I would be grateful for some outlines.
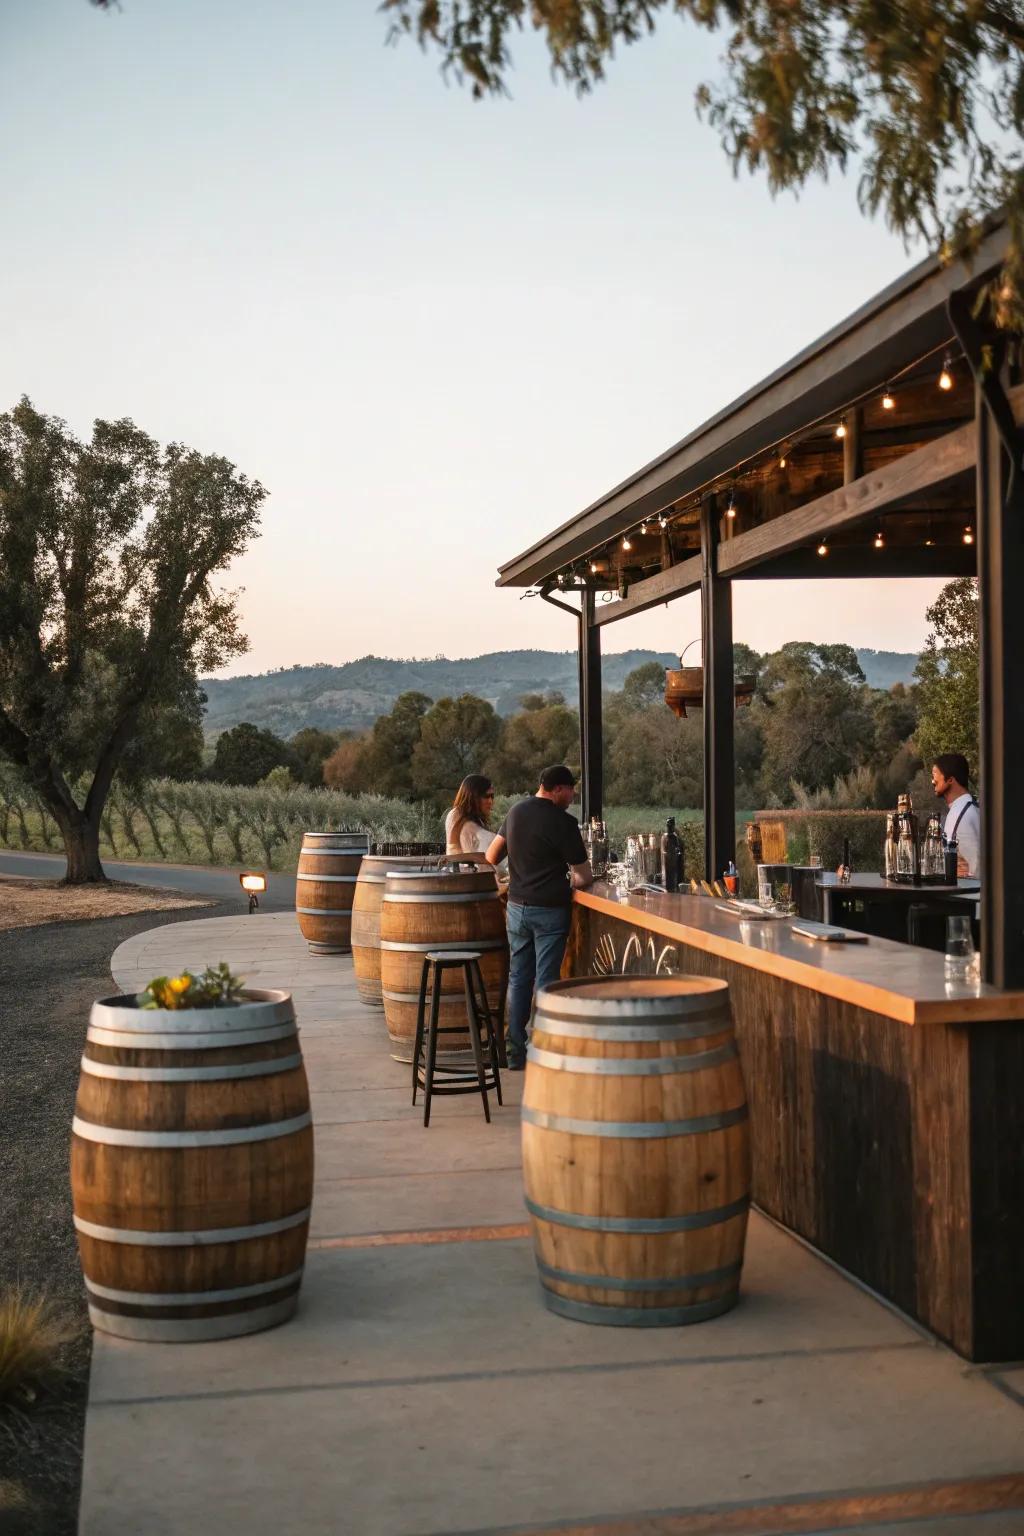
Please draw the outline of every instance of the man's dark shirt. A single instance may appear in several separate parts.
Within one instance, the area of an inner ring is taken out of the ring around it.
[[[568,908],[573,898],[568,876],[568,866],[585,863],[587,855],[578,824],[573,817],[549,800],[533,796],[514,805],[505,818],[497,834],[506,840],[510,878],[509,901],[518,904]]]

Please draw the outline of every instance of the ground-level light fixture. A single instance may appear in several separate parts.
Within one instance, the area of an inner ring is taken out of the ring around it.
[[[248,893],[250,915],[259,907],[259,895],[265,893],[267,886],[267,878],[264,874],[248,871],[241,873],[239,877],[242,888]]]

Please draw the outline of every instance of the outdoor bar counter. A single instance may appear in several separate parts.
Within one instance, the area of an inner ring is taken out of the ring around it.
[[[705,896],[635,893],[621,900],[614,888],[601,883],[577,893],[565,975],[689,972],[728,981],[752,1117],[753,1199],[760,1208],[975,1362],[1024,1358],[1024,991],[1004,992],[983,984],[947,985],[942,954],[873,936],[866,943],[826,944],[794,934],[788,922],[738,919]]]

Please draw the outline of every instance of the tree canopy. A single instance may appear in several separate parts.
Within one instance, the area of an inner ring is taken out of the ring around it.
[[[295,759],[287,744],[274,733],[248,722],[243,722],[222,733],[217,739],[210,777],[224,783],[238,785],[256,785],[275,769],[282,766],[287,771],[294,765]]]
[[[931,628],[916,670],[919,717],[914,738],[925,762],[944,752],[962,752],[977,773],[980,710],[979,683],[980,648],[978,586],[975,578],[963,577],[946,584],[925,614]]]
[[[216,590],[210,579],[241,553],[257,530],[264,489],[225,459],[172,443],[163,449],[130,420],[96,421],[89,442],[81,442],[63,421],[41,413],[25,398],[0,417],[0,752],[13,762],[53,815],[65,840],[69,880],[103,879],[98,850],[99,821],[117,769],[153,770],[161,739],[183,730],[195,746],[197,672],[214,670],[246,648],[232,594]]]
[[[669,16],[723,35],[722,77],[699,87],[695,106],[716,131],[734,167],[765,175],[773,194],[858,163],[860,205],[869,215],[881,212],[890,228],[907,240],[922,236],[935,250],[972,247],[991,214],[1006,209],[1014,242],[996,297],[1000,315],[1020,322],[1024,284],[1024,173],[1020,148],[1024,117],[1024,6],[1014,0],[709,0],[382,0],[395,37],[408,33],[439,54],[445,74],[468,84],[477,98],[507,93],[514,36],[529,26],[543,37],[554,75],[584,94],[601,82],[617,49],[648,36]]]

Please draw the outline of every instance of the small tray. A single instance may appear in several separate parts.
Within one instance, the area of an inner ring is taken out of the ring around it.
[[[738,902],[716,902],[716,908],[738,917],[769,921],[785,921],[790,919],[790,915],[762,908],[755,902],[736,901]]]

